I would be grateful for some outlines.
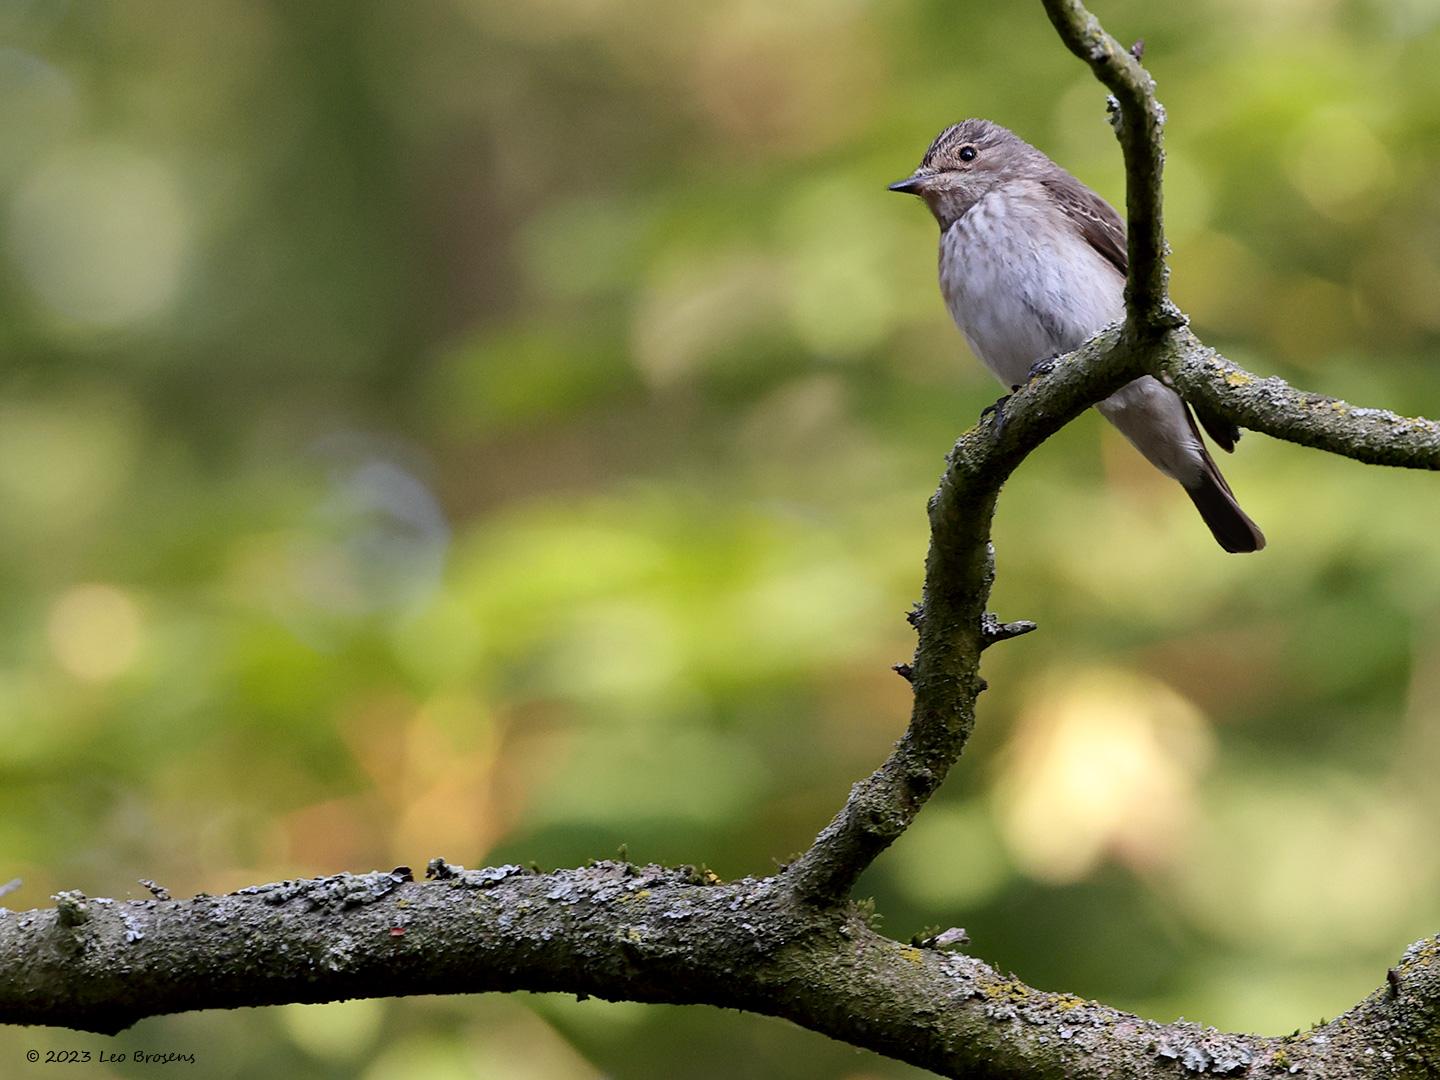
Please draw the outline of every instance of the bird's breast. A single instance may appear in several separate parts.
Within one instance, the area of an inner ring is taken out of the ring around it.
[[[1037,186],[1026,182],[988,193],[941,235],[938,274],[942,295],[955,322],[978,357],[1006,386],[1023,382],[1035,361],[1071,350],[1123,314],[1123,279]]]

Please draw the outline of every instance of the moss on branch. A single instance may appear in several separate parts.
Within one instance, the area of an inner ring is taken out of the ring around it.
[[[1331,1078],[1404,1076],[1423,1056],[1421,1039],[1440,1004],[1440,941],[1417,942],[1397,965],[1393,979],[1346,1016],[1300,1036],[1279,1040],[1227,1034],[1189,1023],[1158,1024],[1073,995],[1039,991],[963,953],[902,944],[877,934],[858,905],[817,906],[803,901],[778,877],[719,883],[684,870],[610,862],[540,875],[512,866],[470,871],[435,861],[430,882],[401,870],[283,882],[180,901],[84,899],[88,917],[75,923],[60,909],[0,913],[0,1021],[115,1033],[145,1017],[190,1010],[423,994],[550,990],[616,1000],[725,1006],[777,1017],[950,1077],[1089,1080],[1113,1076],[1265,1075],[1276,1060]]]
[[[609,863],[540,875],[510,866],[470,872],[435,860],[424,883],[405,870],[278,883],[223,896],[117,902],[64,893],[50,910],[0,913],[0,1023],[50,1025],[112,1033],[148,1016],[188,1010],[415,994],[549,990],[610,999],[733,1007],[773,1016],[948,1076],[980,1079],[1320,1075],[1331,1079],[1440,1076],[1440,938],[1412,945],[1375,992],[1339,1019],[1285,1039],[1226,1034],[1187,1023],[1160,1025],[1078,997],[1035,990],[964,954],[894,942],[877,934],[848,896],[861,872],[906,829],[958,759],[974,726],[983,649],[1033,627],[1002,623],[987,611],[994,571],[990,534],[1000,490],[1028,454],[1084,410],[1143,373],[1157,374],[1206,411],[1275,437],[1375,464],[1440,469],[1440,424],[1340,402],[1243,371],[1197,341],[1167,298],[1161,194],[1163,113],[1148,72],[1075,0],[1042,0],[1062,39],[1116,96],[1118,133],[1126,161],[1130,268],[1126,323],[1102,333],[1014,394],[1000,417],[983,422],[956,442],[929,508],[931,531],[914,661],[906,670],[914,692],[909,725],[886,762],[860,782],[809,850],[776,876],[725,883],[692,871]]]

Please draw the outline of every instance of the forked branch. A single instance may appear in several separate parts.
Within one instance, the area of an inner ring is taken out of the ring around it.
[[[886,762],[860,783],[808,851],[777,876],[724,884],[701,872],[609,863],[539,876],[511,866],[469,872],[435,861],[429,882],[415,882],[406,870],[258,886],[224,897],[109,902],[62,893],[54,909],[0,913],[0,1023],[43,1024],[113,1033],[147,1016],[194,1009],[429,993],[543,990],[639,1001],[722,1005],[789,1019],[807,1028],[959,1079],[996,1080],[1030,1077],[1308,1076],[1344,1080],[1440,1075],[1440,937],[1413,944],[1379,989],[1342,1017],[1302,1035],[1281,1039],[1222,1033],[1185,1023],[1162,1025],[1068,995],[1037,991],[967,956],[887,940],[846,899],[860,874],[905,830],[959,757],[974,725],[982,650],[1032,627],[1002,623],[987,611],[994,570],[989,534],[1001,486],[1029,453],[1084,410],[1141,374],[1156,374],[1206,410],[1275,437],[1375,464],[1440,469],[1440,424],[1347,405],[1244,372],[1197,341],[1167,299],[1161,203],[1163,113],[1148,72],[1076,0],[1042,0],[1064,42],[1086,61],[1118,100],[1117,130],[1126,159],[1130,267],[1126,324],[1106,330],[1011,397],[1002,426],[986,421],[957,441],[930,507],[931,538],[917,628],[911,723]]]

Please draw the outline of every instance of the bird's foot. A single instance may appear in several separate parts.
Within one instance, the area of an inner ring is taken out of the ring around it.
[[[994,416],[992,427],[992,437],[998,440],[1003,432],[1006,420],[1005,408],[1012,395],[1006,394],[1000,398],[993,404],[982,409],[977,422],[984,422],[987,417]],[[1019,386],[1015,386],[1013,390],[1018,390]]]
[[[1026,382],[1046,376],[1058,363],[1060,354],[1052,354],[1051,356],[1038,360],[1028,369]]]

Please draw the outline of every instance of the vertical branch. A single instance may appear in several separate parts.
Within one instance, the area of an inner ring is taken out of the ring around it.
[[[979,675],[979,656],[987,645],[1008,635],[987,612],[993,570],[990,527],[1000,486],[1024,456],[1071,418],[1148,369],[1142,351],[1155,352],[1164,336],[1185,323],[1169,299],[1161,198],[1164,112],[1154,95],[1154,82],[1135,56],[1110,37],[1079,0],[1041,0],[1066,46],[1087,62],[1119,103],[1114,120],[1126,163],[1129,271],[1126,290],[1127,318],[1122,335],[1104,334],[1079,351],[1085,362],[1063,365],[1046,380],[1053,411],[1033,410],[1030,387],[1023,388],[1009,401],[1004,435],[984,425],[960,439],[931,506],[931,537],[922,605],[916,621],[920,642],[909,674],[915,695],[909,727],[889,758],[873,774],[855,785],[843,809],[786,873],[799,895],[822,903],[844,898],[869,863],[904,831],[960,755],[973,727],[975,703],[985,684]]]
[[[1113,93],[1118,109],[1113,119],[1126,165],[1126,205],[1129,270],[1126,293],[1128,333],[1143,339],[1152,339],[1184,323],[1184,318],[1169,299],[1162,207],[1163,137],[1165,110],[1156,98],[1154,80],[1136,57],[1107,32],[1079,0],[1041,0],[1050,19],[1066,46],[1089,65],[1094,75]]]
[[[969,468],[958,447],[930,505],[931,537],[922,602],[912,617],[920,637],[910,675],[914,699],[909,727],[888,758],[874,773],[854,785],[844,806],[805,853],[785,872],[795,892],[807,899],[825,903],[842,900],[872,861],[903,833],[958,758],[974,726],[976,698],[985,687],[978,670],[986,630],[995,624],[985,618],[994,571],[989,536],[999,482],[990,483],[984,471]]]
[[[929,507],[931,532],[922,603],[912,618],[920,636],[909,676],[914,690],[910,725],[884,764],[853,787],[845,805],[806,852],[788,868],[784,877],[799,895],[818,904],[843,900],[868,865],[902,834],[959,757],[974,726],[976,700],[986,686],[979,674],[980,655],[989,645],[1034,629],[1031,623],[1002,624],[987,612],[993,575],[991,527],[1000,488],[1027,454],[1085,409],[1143,373],[1140,352],[1113,330],[1094,338],[1044,378],[1019,389],[1007,402],[1004,423],[981,424],[962,437],[950,454],[947,469]]]

